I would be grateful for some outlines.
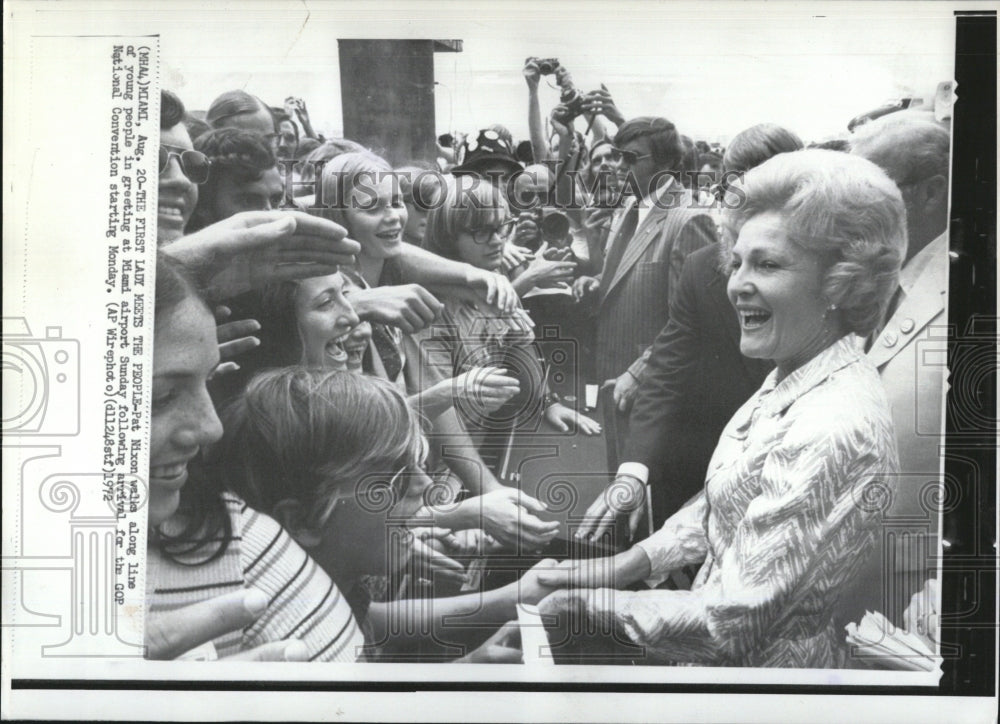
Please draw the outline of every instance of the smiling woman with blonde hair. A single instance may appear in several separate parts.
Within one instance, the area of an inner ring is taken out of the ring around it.
[[[747,203],[728,212],[730,275],[727,294],[739,317],[743,355],[773,360],[777,367],[725,427],[708,467],[704,491],[646,540],[618,556],[542,576],[544,584],[623,587],[644,578],[652,587],[664,581],[672,570],[693,564],[703,564],[690,590],[627,592],[560,591],[542,603],[544,613],[583,611],[587,617],[613,622],[625,639],[643,647],[651,661],[712,663],[716,665],[828,668],[850,665],[844,635],[834,622],[840,595],[873,550],[881,512],[889,500],[898,466],[895,436],[888,402],[874,365],[865,357],[860,337],[875,329],[895,288],[906,247],[905,212],[900,192],[884,172],[870,162],[833,151],[809,150],[778,155],[748,172],[739,185]]]

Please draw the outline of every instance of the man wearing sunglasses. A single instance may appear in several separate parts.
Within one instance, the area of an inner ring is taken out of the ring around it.
[[[198,185],[207,180],[209,164],[206,157],[193,149],[192,141],[184,124],[185,110],[179,98],[169,91],[161,91],[158,198],[157,241],[160,246],[179,239],[184,233],[198,200]]]
[[[684,152],[680,133],[668,119],[657,117],[638,117],[623,124],[615,136],[613,152],[624,192],[630,196],[609,232],[602,272],[594,277],[579,277],[574,284],[574,294],[578,300],[592,300],[596,305],[597,328],[596,363],[598,379],[614,383],[613,406],[606,407],[618,416],[616,450],[620,455],[627,433],[628,410],[644,374],[648,349],[669,318],[669,301],[673,296],[684,260],[690,253],[717,240],[714,221],[678,180]]]

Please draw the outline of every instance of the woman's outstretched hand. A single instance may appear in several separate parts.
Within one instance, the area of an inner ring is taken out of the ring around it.
[[[464,504],[480,506],[480,522],[476,525],[483,529],[498,542],[507,546],[521,545],[533,549],[542,549],[553,539],[558,532],[560,525],[558,521],[545,522],[534,515],[548,510],[543,503],[515,488],[502,487],[483,495],[468,499]]]
[[[336,272],[341,264],[353,264],[361,245],[347,238],[346,230],[334,222],[297,211],[243,211],[165,246],[163,251],[189,266],[206,286],[206,294],[211,301],[223,301],[270,283],[328,275]]]

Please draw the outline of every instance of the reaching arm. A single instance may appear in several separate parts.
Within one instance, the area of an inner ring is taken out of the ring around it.
[[[416,283],[443,294],[464,290],[466,294],[474,294],[478,301],[493,306],[503,312],[511,312],[517,303],[517,297],[506,278],[501,275],[481,269],[468,264],[447,259],[408,243],[402,243],[402,252],[399,258],[399,266],[405,281]]]
[[[368,610],[368,622],[373,633],[373,642],[389,653],[414,641],[425,640],[429,632],[435,642],[447,645],[449,633],[447,620],[460,617],[464,625],[470,623],[497,627],[517,616],[516,606],[518,602],[535,604],[553,589],[539,583],[538,573],[555,565],[555,560],[544,559],[523,575],[521,579],[498,589],[444,598],[401,599],[385,603],[372,603]]]
[[[535,163],[543,163],[551,158],[551,153],[546,138],[542,118],[538,93],[538,88],[540,77],[539,69],[533,58],[529,58],[526,62],[523,71],[528,88],[529,102],[528,119],[529,133]]]
[[[680,661],[745,662],[750,654],[767,646],[777,623],[803,595],[820,600],[832,596],[854,576],[874,543],[874,517],[859,501],[867,500],[866,486],[883,484],[896,468],[889,428],[872,426],[869,417],[847,413],[828,415],[829,405],[822,405],[824,421],[815,420],[816,410],[807,409],[800,419],[787,420],[796,410],[786,412],[787,430],[767,453],[757,480],[746,482],[756,494],[748,502],[742,520],[735,521],[730,544],[717,549],[713,574],[703,587],[690,591],[653,591],[619,597],[610,607],[595,596],[587,599],[593,615],[617,619],[634,642],[647,648],[653,657]],[[679,522],[688,528],[704,503],[696,501],[695,508],[681,510],[655,535],[638,545],[649,556],[654,578],[659,580],[668,568],[693,561],[696,554],[707,550],[704,540],[676,529]]]

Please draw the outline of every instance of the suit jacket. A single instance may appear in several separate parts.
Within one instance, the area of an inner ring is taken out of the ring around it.
[[[642,356],[669,318],[669,301],[685,258],[693,251],[717,240],[714,222],[705,209],[695,207],[690,192],[672,179],[657,191],[658,203],[653,206],[630,240],[624,237],[623,229],[630,209],[636,202],[631,200],[610,231],[608,250],[602,273],[597,314],[596,363],[598,378],[603,381],[621,375]],[[624,252],[616,268],[611,270],[608,263],[617,245],[625,244]]]
[[[726,294],[727,276],[719,269],[718,246],[714,244],[693,252],[685,262],[670,310],[670,319],[653,342],[629,421],[630,434],[621,460],[642,463],[649,467],[655,523],[660,524],[703,488],[707,466],[723,429],[742,404],[756,392],[773,366],[770,361],[746,358],[739,352],[740,332],[737,316]]]
[[[853,609],[854,620],[866,610],[879,610],[897,622],[910,597],[937,568],[940,517],[934,503],[941,491],[941,458],[943,451],[943,397],[947,371],[948,236],[943,233],[908,263],[923,263],[923,268],[907,289],[897,308],[870,347],[868,357],[877,367],[891,405],[899,453],[900,473],[893,490],[891,500],[882,517],[883,533],[877,553],[860,579],[860,593],[844,603]]]

